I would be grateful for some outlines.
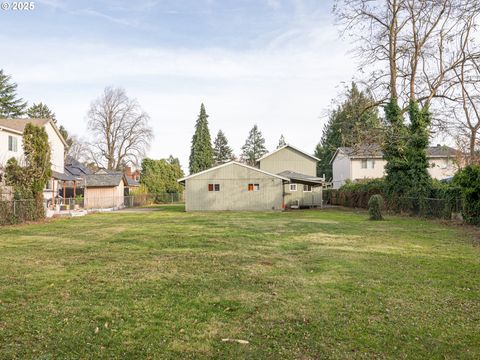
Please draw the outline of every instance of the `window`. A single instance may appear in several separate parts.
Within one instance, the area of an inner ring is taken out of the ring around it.
[[[17,152],[18,148],[17,149],[18,145],[17,141],[18,141],[17,137],[9,136],[8,139],[8,150],[13,152]]]
[[[208,191],[216,192],[220,191],[220,184],[208,184]]]
[[[312,187],[313,186],[309,185],[304,184],[303,187],[303,191],[306,192],[310,192],[312,191]]]
[[[259,191],[260,189],[260,185],[258,184],[248,184],[248,191]]]
[[[297,184],[290,184],[290,191],[294,192],[292,191],[297,191]]]
[[[372,168],[372,170],[375,166],[375,160],[373,159],[362,159],[361,162],[361,168],[363,169]]]

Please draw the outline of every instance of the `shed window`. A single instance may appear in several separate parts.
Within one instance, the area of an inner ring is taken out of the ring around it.
[[[371,169],[375,168],[375,159],[362,159],[361,162],[361,168],[364,169],[371,168]]]
[[[297,191],[297,184],[290,184],[290,191]]]
[[[310,185],[304,184],[303,187],[303,191],[306,192],[311,192],[312,190],[312,186]]]
[[[259,191],[260,189],[260,185],[258,184],[254,184],[250,183],[249,185],[248,183],[248,191]]]
[[[13,152],[17,152],[18,148],[18,145],[17,141],[18,141],[17,137],[12,136],[8,136],[8,150]]]
[[[220,191],[220,184],[208,184],[208,189],[209,193],[211,191],[217,192]]]

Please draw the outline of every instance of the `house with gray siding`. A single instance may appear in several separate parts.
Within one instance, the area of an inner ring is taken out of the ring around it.
[[[284,185],[284,205],[291,208],[302,207],[314,207],[322,205],[322,191],[325,179],[316,176],[318,158],[299,149],[289,144],[287,144],[259,159],[257,165],[260,169],[280,175],[289,179],[288,183]]]
[[[252,211],[283,210],[283,184],[289,182],[288,178],[261,170],[238,162],[232,161],[180,179],[179,182],[185,186],[185,195],[186,211],[212,211],[229,210],[240,211],[245,210]]]
[[[230,210],[237,211],[242,210],[255,211],[282,210],[286,207],[303,207],[322,206],[322,186],[325,179],[316,177],[316,168],[317,158],[289,145],[286,145],[259,159],[256,167],[233,161],[206,170],[177,180],[185,186],[185,193],[186,211],[213,211]]]

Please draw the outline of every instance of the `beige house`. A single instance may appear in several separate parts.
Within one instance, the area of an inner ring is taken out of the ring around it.
[[[95,174],[89,175],[83,177],[84,185],[84,209],[117,209],[123,207],[124,203],[124,191],[127,181],[123,173],[99,173]]]
[[[283,210],[283,184],[289,182],[289,179],[238,162],[232,161],[180,179],[179,182],[185,185],[185,193],[186,211],[251,210],[249,211]]]
[[[51,152],[51,161],[52,177],[48,183],[44,191],[44,196],[46,200],[52,201],[59,188],[64,181],[71,181],[74,180],[64,174],[64,158],[65,148],[67,145],[54,122],[49,119],[0,119],[0,175],[8,160],[13,157],[17,159],[20,164],[24,161],[23,148],[23,132],[26,125],[30,123],[36,126],[44,127],[48,136]]]
[[[325,179],[316,176],[318,158],[299,149],[291,145],[287,144],[268,154],[259,159],[257,166],[262,170],[277,174],[287,178],[290,180],[288,184],[284,184],[284,194],[285,198],[284,202],[286,207],[309,207],[322,205],[322,190]]]
[[[286,207],[321,206],[323,179],[316,177],[316,163],[318,159],[304,152],[289,145],[287,145],[259,159],[256,167],[233,161],[183,178],[177,181],[185,185],[185,193],[186,211],[195,211],[246,210],[253,211],[282,210]]]
[[[383,153],[380,146],[374,144],[357,148],[345,147],[341,147],[337,149],[331,161],[333,176],[332,183],[332,187],[336,189],[340,188],[347,180],[354,181],[365,179],[381,178],[385,176],[385,172],[386,160],[383,159]],[[452,177],[458,169],[457,160],[457,150],[447,146],[438,145],[427,149],[427,153],[430,164],[429,172],[432,178],[439,180]]]

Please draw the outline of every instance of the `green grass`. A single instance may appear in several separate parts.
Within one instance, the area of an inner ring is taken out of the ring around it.
[[[480,358],[480,247],[474,245],[473,235],[460,228],[418,219],[391,217],[382,222],[367,221],[368,214],[337,210],[287,212],[283,213],[184,213],[182,207],[164,206],[153,212],[100,214],[16,227],[0,228],[0,358],[72,359],[189,358],[269,358],[273,359],[362,358]],[[250,344],[222,342],[223,338],[246,339]]]

